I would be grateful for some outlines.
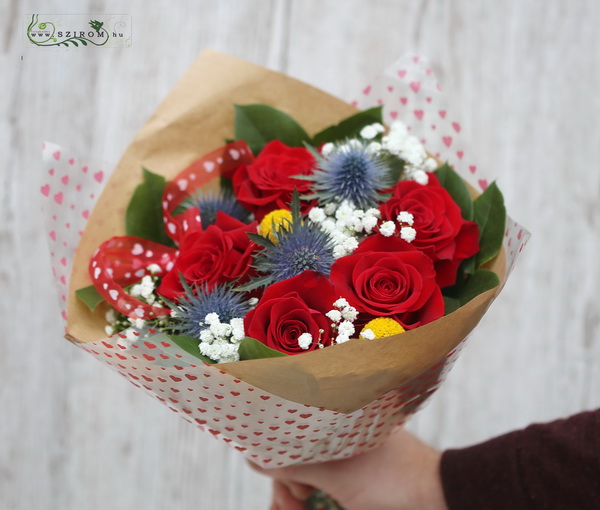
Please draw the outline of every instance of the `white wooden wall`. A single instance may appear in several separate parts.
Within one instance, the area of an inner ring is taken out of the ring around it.
[[[466,445],[512,429],[600,406],[600,107],[600,2],[593,0],[481,0],[224,0],[134,1],[0,0],[0,325],[0,508],[37,509],[265,509],[269,495],[269,482],[248,470],[240,456],[186,423],[64,340],[39,212],[40,143],[47,139],[97,159],[116,163],[132,137],[201,50],[210,47],[289,74],[348,100],[374,75],[406,51],[414,50],[430,58],[461,118],[475,160],[503,189],[510,214],[534,234],[506,287],[471,340],[443,388],[409,426],[439,448]],[[131,13],[133,20],[133,46],[128,49],[73,50],[50,52],[21,47],[22,14],[29,13]]]

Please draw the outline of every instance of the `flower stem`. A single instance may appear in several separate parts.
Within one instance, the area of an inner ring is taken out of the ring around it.
[[[311,495],[305,503],[305,510],[344,510],[336,501],[330,498],[327,494],[322,491],[317,491]]]

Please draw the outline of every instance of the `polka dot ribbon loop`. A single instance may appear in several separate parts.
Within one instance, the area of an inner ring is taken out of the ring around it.
[[[120,312],[129,317],[147,320],[170,314],[170,309],[152,306],[133,297],[126,292],[123,287],[136,283],[144,276],[150,273],[148,266],[154,266],[153,275],[162,276],[172,269],[178,253],[175,249],[144,239],[133,237],[113,237],[101,245],[92,257],[89,268],[89,273],[95,287],[105,300]]]
[[[167,235],[177,243],[185,234],[201,229],[200,215],[197,208],[190,208],[184,213],[173,217],[173,212],[187,197],[191,196],[211,180],[218,176],[228,172],[241,165],[251,163],[254,159],[251,151],[246,143],[242,141],[236,141],[220,148],[202,157],[176,176],[166,187],[163,196],[162,204],[163,210],[163,218]]]

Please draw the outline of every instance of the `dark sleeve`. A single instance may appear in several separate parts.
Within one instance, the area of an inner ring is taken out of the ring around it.
[[[545,424],[537,424],[490,440],[481,444],[461,449],[448,450],[443,453],[440,467],[444,492],[449,510],[467,510],[471,509],[504,510],[562,509],[571,510],[600,509],[600,409],[578,414],[572,417]]]

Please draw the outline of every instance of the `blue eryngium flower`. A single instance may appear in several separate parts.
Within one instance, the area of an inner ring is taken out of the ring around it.
[[[261,275],[236,289],[241,290],[251,290],[296,276],[307,270],[315,271],[328,276],[334,260],[333,251],[333,242],[329,234],[320,229],[318,225],[308,220],[303,220],[300,211],[300,198],[298,192],[294,190],[291,204],[292,220],[285,228],[273,229],[274,241],[257,234],[249,234],[252,240],[264,248],[255,257],[254,266]]]
[[[387,197],[379,192],[391,186],[390,169],[379,155],[369,150],[366,144],[357,140],[350,140],[337,146],[325,157],[317,155],[317,168],[311,177],[314,182],[312,186],[313,194],[309,198],[316,197],[321,205],[329,203],[340,203],[346,200],[352,203],[356,208],[365,210],[371,207],[375,207]]]
[[[200,338],[200,332],[207,327],[204,325],[205,317],[210,313],[216,313],[221,323],[227,323],[233,318],[243,318],[250,309],[248,300],[243,293],[233,291],[230,285],[217,285],[210,291],[207,286],[191,288],[183,279],[184,295],[180,297],[178,304],[168,303],[173,312],[170,318],[169,330],[176,334]]]
[[[250,214],[237,200],[230,190],[221,191],[217,194],[203,193],[190,197],[186,202],[187,207],[197,206],[200,210],[200,214],[203,230],[215,223],[218,211],[221,211],[245,223],[248,223]]]

